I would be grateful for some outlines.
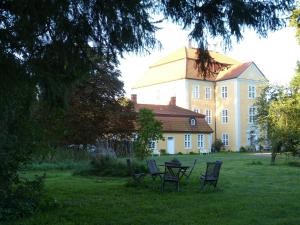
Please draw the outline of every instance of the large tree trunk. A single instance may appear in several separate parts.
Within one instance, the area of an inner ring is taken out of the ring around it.
[[[274,165],[275,164],[275,160],[277,155],[277,152],[274,150],[272,150],[271,157],[271,164]]]

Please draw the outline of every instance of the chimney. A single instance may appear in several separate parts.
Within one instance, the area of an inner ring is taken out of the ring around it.
[[[135,104],[137,104],[137,94],[132,94],[131,97],[131,101]]]
[[[176,106],[176,97],[171,97],[169,104],[169,105],[174,106]]]

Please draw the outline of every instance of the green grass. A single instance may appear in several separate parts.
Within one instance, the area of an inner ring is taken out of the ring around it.
[[[74,176],[72,170],[48,170],[45,186],[48,194],[56,199],[58,207],[21,220],[9,221],[9,225],[85,225],[106,225],[139,224],[190,225],[194,224],[225,225],[259,225],[263,224],[274,225],[295,225],[300,224],[299,214],[300,210],[300,168],[295,166],[289,166],[284,157],[279,157],[275,166],[270,166],[270,158],[263,156],[256,156],[252,154],[220,153],[207,156],[191,155],[176,156],[184,165],[191,165],[196,157],[199,161],[188,183],[183,183],[181,187],[182,191],[177,193],[174,186],[168,185],[165,193],[159,193],[159,181],[153,185],[149,177],[144,181],[148,187],[142,186],[136,187],[128,184],[129,178],[86,177]],[[217,159],[223,161],[218,187],[216,190],[208,189],[202,192],[199,189],[199,175],[205,171],[205,162]],[[171,159],[175,156],[161,156],[156,158],[159,164]],[[27,171],[25,176],[32,176],[40,171]]]

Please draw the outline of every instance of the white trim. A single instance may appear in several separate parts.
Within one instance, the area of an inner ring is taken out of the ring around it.
[[[197,113],[201,113],[201,110],[198,108],[193,108],[193,111]]]
[[[221,135],[222,139],[222,141],[224,145],[225,146],[227,146],[225,147],[229,146],[229,134],[227,133],[222,133],[222,137]],[[224,140],[224,136],[227,136],[227,145],[225,144],[223,140]]]
[[[256,110],[258,108],[252,105],[250,106],[248,106],[248,115],[247,120],[249,121],[247,121],[249,125],[253,125],[254,124],[254,119],[256,114]],[[254,110],[253,120],[251,123],[250,120],[250,109],[253,108]]]
[[[241,123],[240,114],[240,84],[238,79],[237,78],[234,82],[234,101],[235,119],[235,137],[236,141],[235,145],[236,151],[239,151],[241,144],[241,128],[240,121]]]
[[[207,100],[211,100],[212,98],[212,88],[207,86],[204,88],[204,99]],[[207,98],[207,89],[210,91],[208,92],[209,98]]]
[[[227,108],[223,108],[221,111],[221,124],[228,124],[229,122],[229,110]],[[226,114],[227,120],[227,122],[223,122],[223,111],[227,111],[227,116]]]
[[[228,99],[228,86],[226,85],[222,85],[221,88],[221,92],[220,90],[221,95],[221,99],[225,100]],[[224,87],[224,91],[223,93],[223,89]],[[224,97],[223,95],[224,93]]]
[[[200,149],[204,149],[205,147],[205,135],[203,133],[199,133],[198,135],[197,133],[197,148]],[[200,143],[202,143],[202,146],[200,146]]]
[[[254,100],[255,98],[256,100],[256,91],[257,93],[256,89],[256,85],[250,84],[248,84],[248,92],[247,90],[248,99]],[[252,88],[254,88],[254,92],[253,95],[255,96],[251,97],[249,96],[250,92],[249,90],[251,86],[251,94],[252,92]]]
[[[191,133],[188,133],[184,134],[184,149],[192,149],[192,134]],[[190,138],[185,138],[188,137]],[[187,146],[186,144],[187,142]]]
[[[205,110],[205,119],[208,124],[212,124],[212,116],[213,118],[212,114],[212,110],[207,108]],[[209,111],[210,117],[209,116],[210,120],[208,120],[207,112]]]

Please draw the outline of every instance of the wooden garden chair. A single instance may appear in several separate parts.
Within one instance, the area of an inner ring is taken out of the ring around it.
[[[215,187],[217,186],[217,184],[221,167],[222,163],[221,161],[217,161],[215,162],[207,162],[207,165],[205,174],[200,176],[200,181],[201,187],[200,185],[201,190],[203,190],[205,185],[207,184],[212,185]]]

